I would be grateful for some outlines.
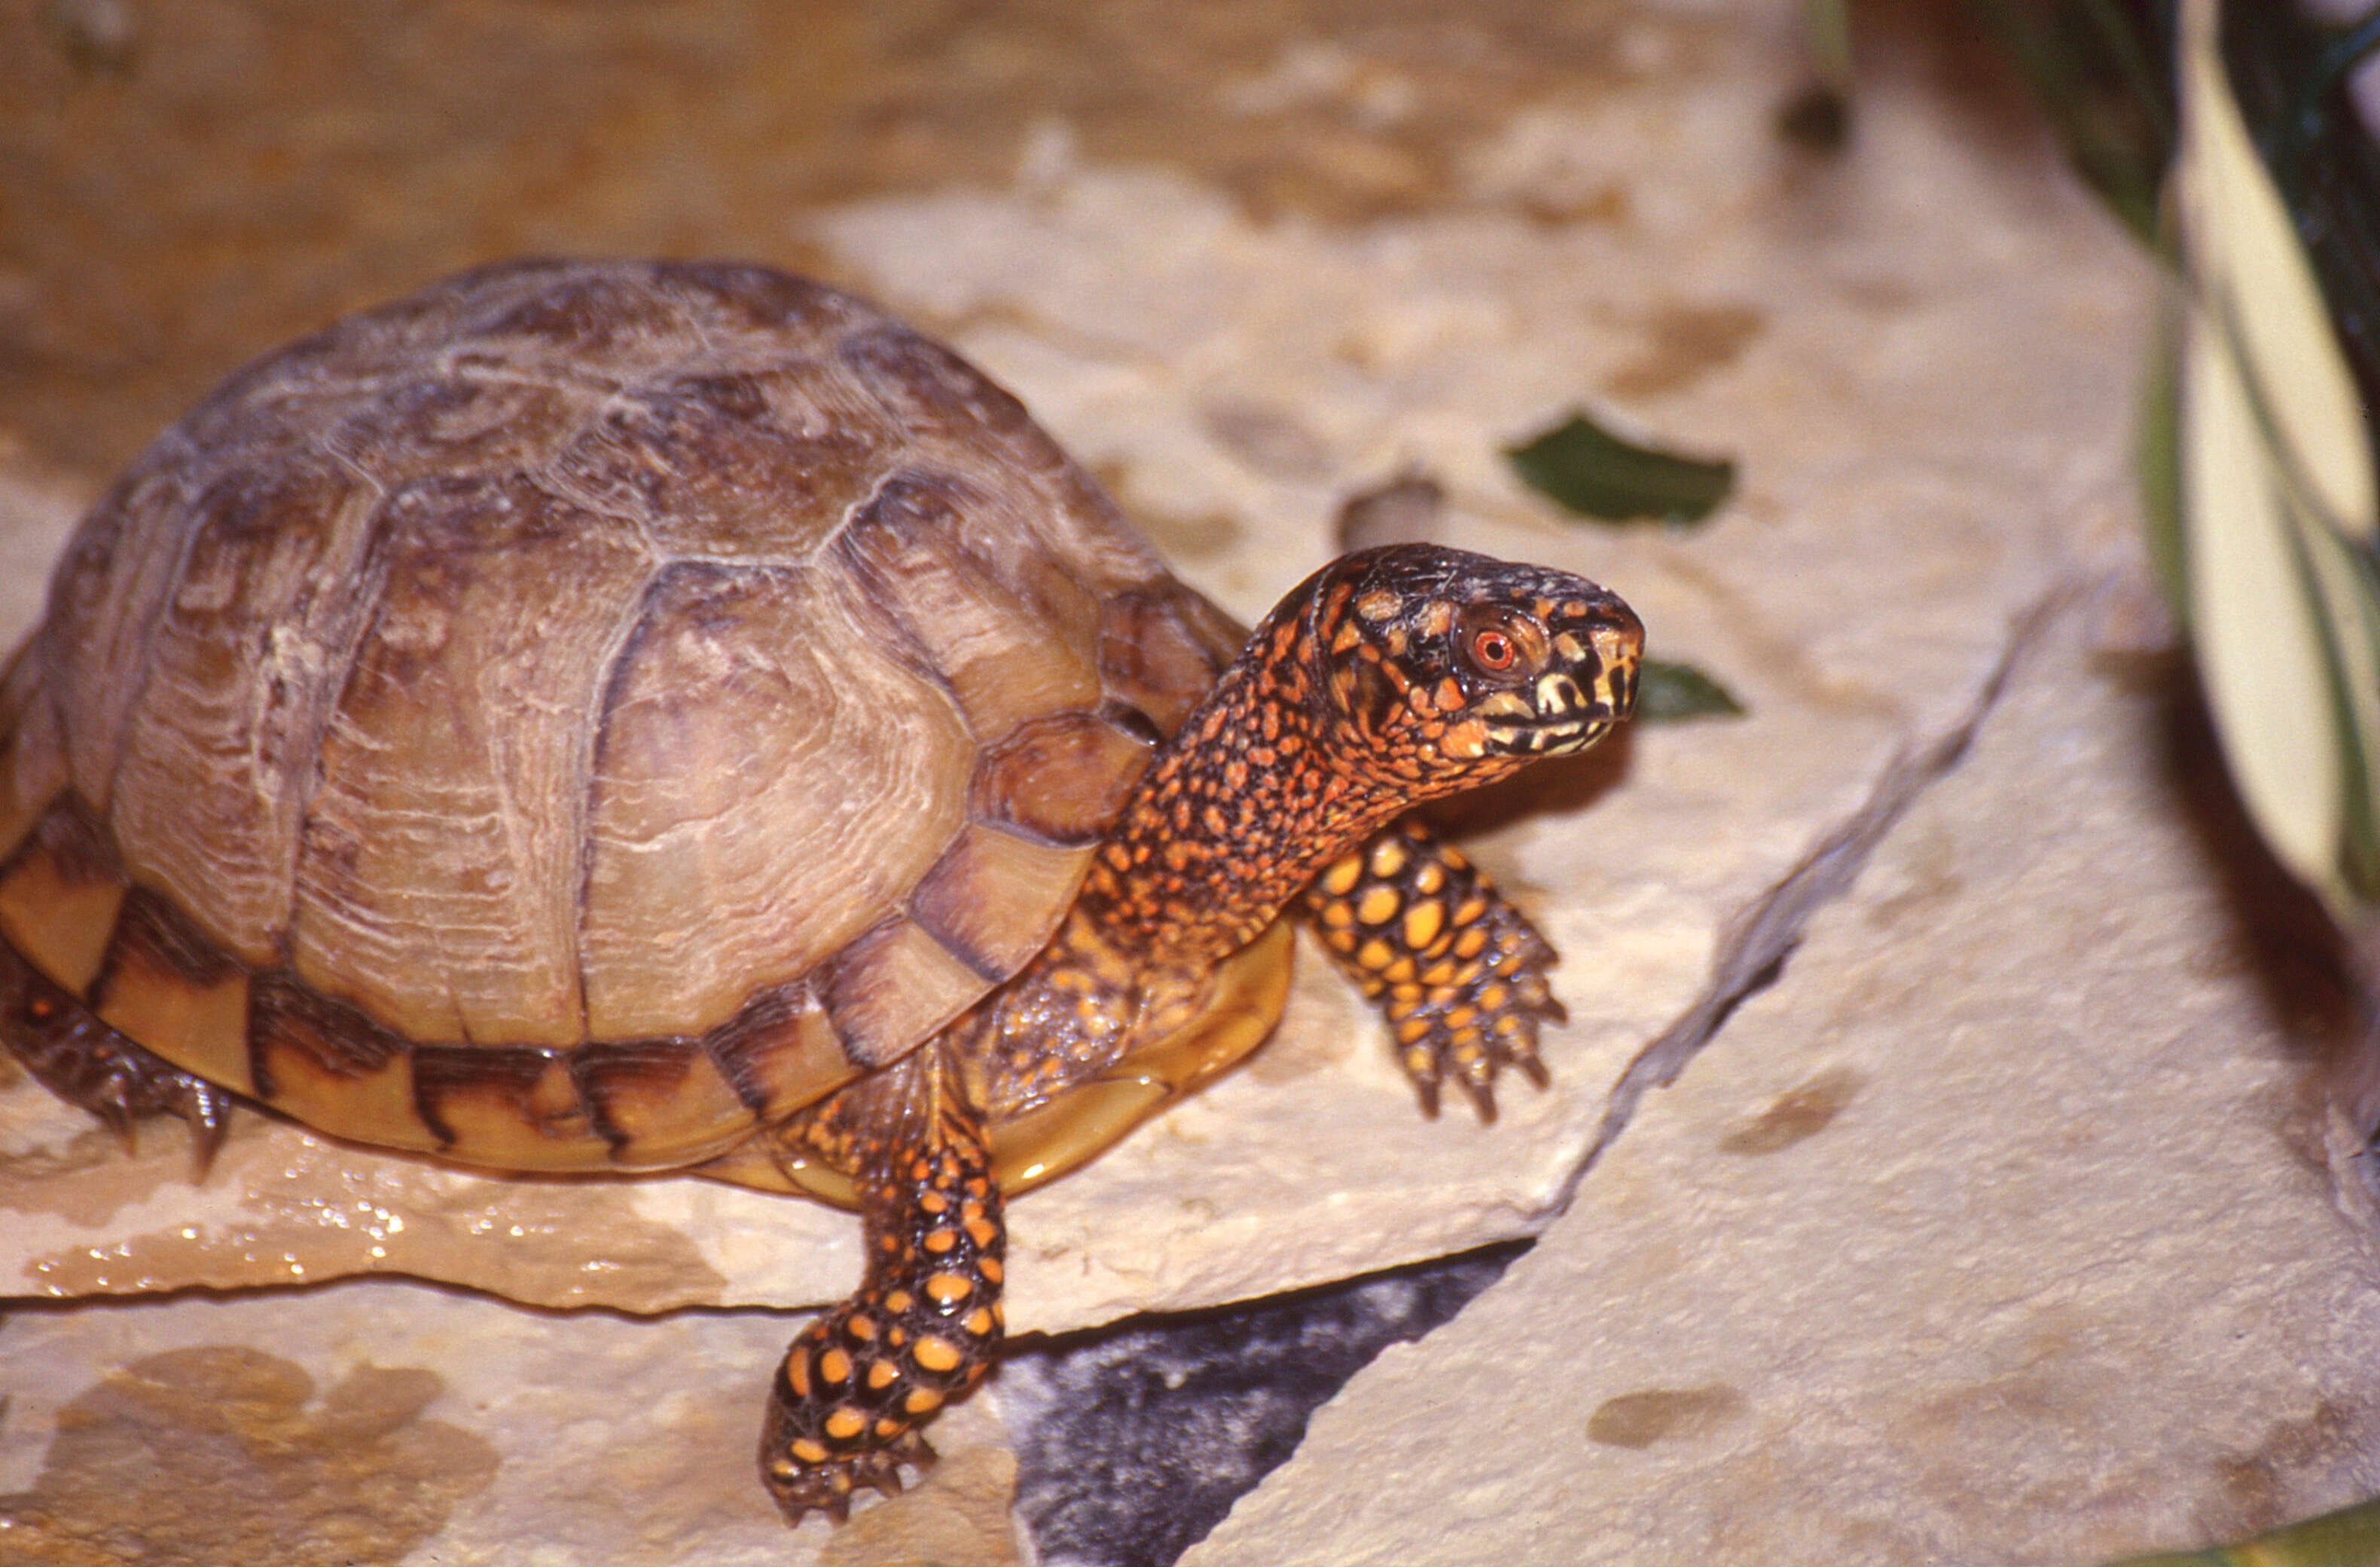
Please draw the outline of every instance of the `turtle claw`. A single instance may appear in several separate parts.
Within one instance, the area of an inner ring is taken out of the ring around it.
[[[64,1100],[90,1112],[132,1152],[138,1151],[138,1123],[162,1113],[177,1113],[190,1126],[195,1180],[203,1178],[225,1137],[234,1099],[225,1090],[176,1066],[100,1021],[78,998],[38,973],[13,953],[0,948],[0,1030],[5,1030],[5,1046],[34,1078]]]
[[[234,1099],[225,1090],[208,1081],[183,1074],[187,1086],[171,1107],[182,1116],[190,1131],[194,1182],[204,1180],[227,1136]]]
[[[1543,1091],[1551,1080],[1536,1045],[1541,1026],[1566,1018],[1541,971],[1548,957],[1532,931],[1521,927],[1528,941],[1513,941],[1468,982],[1441,987],[1400,1011],[1391,1003],[1391,1022],[1402,1041],[1398,1060],[1416,1087],[1425,1115],[1435,1119],[1439,1111],[1442,1084],[1450,1080],[1463,1087],[1483,1124],[1498,1119],[1493,1086],[1500,1072],[1512,1070]]]
[[[118,1138],[128,1155],[138,1153],[140,1122],[160,1114],[178,1114],[189,1128],[193,1182],[203,1181],[226,1136],[234,1100],[219,1087],[173,1066],[116,1035],[67,1072],[65,1087],[36,1067],[33,1074],[67,1099],[87,1110]]]
[[[865,1488],[889,1499],[900,1495],[905,1488],[901,1468],[905,1464],[923,1471],[938,1460],[935,1452],[920,1433],[913,1429],[888,1445],[822,1464],[802,1464],[782,1455],[782,1447],[773,1451],[764,1439],[762,1477],[789,1526],[797,1526],[811,1511],[821,1512],[838,1524],[847,1521],[855,1496]]]

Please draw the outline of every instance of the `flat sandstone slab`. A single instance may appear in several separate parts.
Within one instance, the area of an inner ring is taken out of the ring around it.
[[[789,1313],[683,1313],[653,1322],[596,1312],[554,1316],[400,1281],[356,1281],[321,1290],[121,1303],[107,1311],[30,1310],[7,1322],[7,1416],[0,1427],[0,1561],[54,1567],[121,1561],[128,1541],[150,1561],[325,1567],[410,1561],[439,1567],[549,1567],[699,1562],[710,1567],[882,1567],[904,1560],[1014,1567],[1021,1561],[1007,1509],[1014,1473],[992,1397],[969,1400],[936,1426],[941,1461],[924,1483],[838,1530],[819,1520],[790,1534],[759,1482],[753,1458],[759,1411],[756,1368],[773,1362],[795,1325]]]
[[[2164,777],[2158,701],[2118,686],[2086,657],[2071,609],[2049,626],[1961,768],[1925,795],[1877,853],[1852,897],[1819,916],[1775,989],[1747,1002],[1671,1090],[1653,1096],[1534,1250],[1438,1334],[1387,1353],[1318,1414],[1302,1448],[1184,1560],[1185,1567],[1462,1563],[1981,1561],[2065,1566],[2238,1537],[2369,1495],[2380,1481],[2379,1256],[2333,1203],[2310,1060],[2277,1031]]]

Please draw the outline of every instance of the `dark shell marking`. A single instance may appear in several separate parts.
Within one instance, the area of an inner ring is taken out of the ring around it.
[[[1590,743],[1630,709],[1642,628],[1617,598],[1574,576],[1419,545],[1340,560],[1294,589],[1250,638],[1178,581],[1012,397],[946,351],[843,294],[753,267],[530,261],[470,274],[324,330],[244,370],[158,442],[79,528],[53,585],[48,615],[0,684],[0,1023],[41,1079],[115,1123],[177,1109],[210,1136],[237,1092],[336,1135],[516,1171],[682,1168],[855,1202],[868,1228],[866,1282],[795,1342],[771,1392],[760,1470],[790,1518],[898,1484],[900,1464],[929,1456],[918,1425],[984,1376],[1001,1338],[1002,1175],[1066,1168],[1250,1051],[1278,1018],[1288,975],[1281,911],[1296,905],[1386,1015],[1425,1099],[1451,1075],[1487,1110],[1499,1068],[1536,1077],[1551,950],[1456,852],[1397,820],[1413,805]]]

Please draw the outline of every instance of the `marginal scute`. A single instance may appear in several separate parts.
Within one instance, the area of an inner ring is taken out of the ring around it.
[[[1099,646],[1102,676],[1116,698],[1148,716],[1169,737],[1200,701],[1245,640],[1245,633],[1202,598],[1169,577],[1111,596],[1102,608]]]
[[[249,1076],[259,1099],[307,1124],[329,1130],[355,1129],[381,1146],[426,1151],[439,1150],[445,1141],[421,1119],[415,1094],[410,1043],[377,1025],[355,1009],[321,995],[283,973],[253,976],[249,984],[248,1031]]]
[[[249,1074],[249,970],[212,941],[176,903],[144,887],[134,887],[124,899],[101,968],[87,995],[101,1020],[186,1070],[253,1097],[257,1089]]]
[[[978,765],[970,808],[977,819],[1003,824],[1055,847],[1088,847],[1107,832],[1152,753],[1148,738],[1104,712],[1066,712],[1019,726],[1005,741],[987,751]]]
[[[735,1016],[703,1036],[703,1046],[716,1070],[744,1105],[764,1123],[774,1124],[856,1077],[859,1069],[848,1061],[827,1016],[805,981],[763,991],[752,998]]]
[[[573,1075],[570,1059],[565,1052],[520,1048],[485,1049],[419,1045],[410,1059],[418,1117],[443,1148],[470,1148],[476,1158],[500,1158],[504,1168],[529,1171],[569,1171],[588,1168],[612,1143],[602,1136]]]
[[[613,1165],[626,1170],[674,1169],[709,1158],[756,1130],[758,1120],[697,1039],[588,1044],[566,1057],[579,1094],[591,1111],[595,1129],[611,1144]]]
[[[919,881],[908,904],[912,919],[986,979],[995,981],[1019,969],[1047,941],[1056,912],[1067,907],[1089,866],[1091,850],[1045,845],[985,824],[971,824]]]
[[[0,935],[55,985],[80,996],[100,971],[128,884],[112,845],[74,800],[63,799],[42,815],[33,832],[0,864]]]
[[[871,1068],[888,1064],[944,1025],[990,990],[989,981],[911,919],[895,916],[849,943],[830,966],[822,989],[822,1000],[847,1057],[856,1064]]]

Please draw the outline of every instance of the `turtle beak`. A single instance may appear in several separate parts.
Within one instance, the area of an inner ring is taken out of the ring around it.
[[[1644,634],[1640,620],[1618,597],[1604,593],[1587,615],[1552,626],[1547,668],[1529,685],[1500,693],[1482,705],[1481,716],[1488,723],[1488,749],[1508,755],[1544,757],[1572,754],[1587,748],[1633,711]]]

